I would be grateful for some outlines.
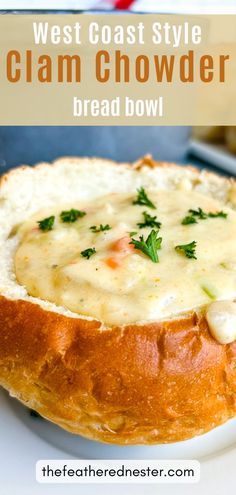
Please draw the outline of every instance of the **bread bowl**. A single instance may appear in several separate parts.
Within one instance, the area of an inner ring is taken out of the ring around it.
[[[192,168],[157,162],[146,156],[134,164],[119,164],[100,159],[76,158],[62,158],[52,164],[42,163],[34,167],[22,166],[1,177],[0,190],[0,326],[0,384],[12,395],[44,417],[71,432],[99,441],[117,444],[151,444],[181,441],[204,433],[233,417],[236,412],[236,240],[236,185],[234,180]],[[147,240],[151,230],[155,232],[148,246]]]

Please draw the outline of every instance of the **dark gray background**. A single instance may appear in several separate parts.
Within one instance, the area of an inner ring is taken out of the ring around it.
[[[89,127],[83,126],[20,126],[0,126],[0,175],[8,169],[23,164],[31,165],[41,161],[51,161],[61,156],[95,156],[113,159],[119,161],[136,161],[140,156],[151,153],[156,160],[173,161],[181,164],[192,163],[201,167],[217,170],[207,163],[203,162],[188,154],[189,140],[191,131],[191,127],[166,127],[156,126],[152,127],[108,126],[93,126]]]
[[[147,153],[151,153],[155,159],[183,161],[186,155],[190,129],[186,127],[113,127],[106,126],[90,127],[46,127],[27,127],[16,127],[0,127],[0,162],[2,166],[12,167],[23,163],[28,164],[33,164],[39,161],[50,161],[62,155],[99,156],[114,159],[120,161],[133,161]]]

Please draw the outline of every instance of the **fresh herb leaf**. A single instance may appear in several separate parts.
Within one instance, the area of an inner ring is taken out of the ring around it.
[[[144,221],[136,224],[140,227],[139,228],[151,227],[153,228],[155,227],[159,229],[160,229],[162,223],[156,220],[157,217],[156,216],[152,216],[147,212],[144,211],[143,213]]]
[[[197,244],[196,241],[192,241],[191,243],[187,244],[179,245],[175,246],[175,250],[182,253],[188,258],[197,259],[196,254],[196,248]]]
[[[60,218],[62,221],[63,222],[73,223],[74,222],[79,218],[81,218],[85,216],[86,214],[86,212],[71,208],[73,209],[66,211],[62,211],[60,214]]]
[[[196,209],[198,210],[190,209],[188,211],[189,215],[186,216],[182,221],[182,225],[194,224],[198,223],[198,220],[205,220],[208,218],[218,218],[216,217],[227,218],[228,214],[222,211],[216,212],[211,212],[207,213],[205,212],[200,208]]]
[[[226,219],[228,215],[228,214],[222,211],[220,211],[218,212],[213,213],[211,212],[207,215],[211,218],[216,218],[218,217]]]
[[[181,223],[183,224],[181,225],[185,225],[194,224],[198,223],[196,217],[192,215],[188,215],[185,217],[184,218]]]
[[[130,238],[131,237],[137,234],[137,231],[132,231],[130,232],[129,233]]]
[[[191,209],[189,211],[190,214],[202,220],[203,220],[207,219],[208,215],[208,214],[203,211],[202,208],[199,207],[197,210]]]
[[[138,240],[132,238],[130,244],[133,244],[135,248],[141,251],[149,257],[154,263],[158,263],[159,262],[159,258],[157,252],[161,247],[162,239],[160,236],[158,239],[158,230],[151,230],[151,231],[146,240],[145,241],[143,236],[140,236]]]
[[[51,216],[37,222],[39,225],[40,230],[43,230],[41,231],[46,232],[52,230],[54,224],[55,218],[55,216]]]
[[[150,208],[155,209],[156,209],[156,207],[150,199],[149,199],[145,190],[143,187],[142,187],[137,190],[137,198],[133,202],[134,205],[144,205]]]
[[[84,250],[80,253],[82,257],[84,257],[88,259],[93,255],[96,253],[96,249],[94,248],[88,248]]]
[[[109,224],[103,225],[101,223],[99,227],[95,226],[91,226],[90,229],[92,232],[96,233],[108,230],[112,229],[111,228],[111,226]]]

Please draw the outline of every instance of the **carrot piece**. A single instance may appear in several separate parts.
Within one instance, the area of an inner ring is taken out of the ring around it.
[[[115,241],[112,245],[110,250],[115,251],[115,255],[108,258],[104,260],[105,262],[110,268],[115,269],[121,266],[122,264],[122,259],[124,258],[134,250],[134,246],[130,244],[130,238],[129,236],[125,236]]]
[[[134,247],[130,242],[131,240],[129,236],[125,236],[115,241],[115,242],[112,246],[112,250],[119,252],[119,253],[124,255],[129,253],[129,252],[133,251]]]
[[[119,267],[120,265],[121,267],[121,263],[119,259],[115,257],[111,257],[109,258],[108,258],[104,260],[107,265],[108,266],[113,269],[115,269]]]

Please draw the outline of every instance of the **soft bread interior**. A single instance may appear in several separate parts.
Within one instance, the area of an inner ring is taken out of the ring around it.
[[[19,299],[28,300],[40,305],[47,310],[61,313],[78,319],[78,314],[73,313],[64,308],[28,295],[26,289],[17,283],[13,267],[13,257],[19,241],[15,231],[16,227],[42,208],[50,207],[67,202],[88,200],[92,202],[97,197],[113,192],[134,192],[141,186],[147,189],[152,188],[171,191],[177,189],[182,191],[193,190],[212,197],[231,207],[236,207],[236,190],[234,181],[205,171],[200,172],[190,167],[183,167],[172,164],[160,164],[156,166],[151,162],[147,165],[140,162],[138,166],[127,164],[119,164],[101,159],[79,158],[61,158],[52,164],[41,163],[34,167],[23,166],[14,170],[2,177],[0,192],[0,293],[10,299]],[[80,316],[79,317],[89,319],[89,317]]]

